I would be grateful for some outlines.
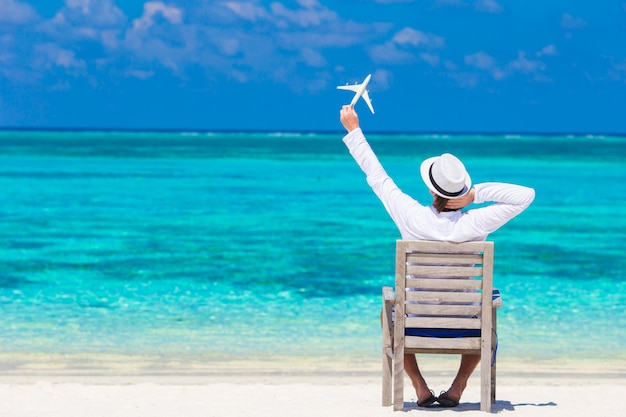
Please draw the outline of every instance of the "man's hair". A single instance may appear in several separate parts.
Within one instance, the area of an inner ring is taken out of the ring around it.
[[[445,209],[446,204],[448,203],[449,199],[442,197],[438,195],[434,195],[433,205],[437,211],[439,213],[443,212]]]

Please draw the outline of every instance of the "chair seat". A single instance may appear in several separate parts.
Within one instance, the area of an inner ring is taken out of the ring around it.
[[[426,337],[445,338],[479,337],[481,336],[481,329],[456,329],[434,328],[405,328],[405,335],[410,336]]]

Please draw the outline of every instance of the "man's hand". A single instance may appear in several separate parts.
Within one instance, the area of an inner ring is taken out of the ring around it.
[[[355,111],[353,106],[348,105],[344,105],[340,112],[340,120],[345,129],[349,132],[358,128],[359,128],[359,122],[358,115]]]
[[[474,201],[475,193],[475,189],[471,188],[469,192],[460,198],[450,199],[446,205],[445,208],[453,210],[458,210],[463,208],[469,205]]]

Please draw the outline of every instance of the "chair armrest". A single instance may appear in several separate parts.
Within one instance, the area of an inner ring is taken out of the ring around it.
[[[493,307],[496,308],[502,307],[503,304],[502,299],[500,292],[497,288],[493,288],[492,293],[492,297]]]
[[[392,316],[393,314],[392,310],[395,302],[395,297],[393,288],[389,286],[384,286],[382,289],[383,303],[381,315],[381,321],[383,340],[383,350],[384,354],[390,357],[393,357],[393,320]]]
[[[393,304],[395,301],[395,296],[393,288],[389,286],[384,286],[382,287],[382,291],[383,299],[385,304],[389,303]]]

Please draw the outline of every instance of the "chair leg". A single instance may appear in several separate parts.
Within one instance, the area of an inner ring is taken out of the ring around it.
[[[497,309],[493,307],[492,312],[492,326],[494,330],[492,336],[492,353],[493,361],[491,369],[491,404],[495,404],[496,400],[496,376],[497,354]]]
[[[382,406],[390,406],[392,403],[391,397],[392,391],[392,359],[389,355],[388,348],[383,345],[382,360]]]
[[[382,406],[388,406],[392,404],[392,381],[393,339],[394,325],[392,319],[392,287],[383,287],[382,293],[383,295],[383,308],[381,312],[382,340]]]
[[[481,369],[481,398],[480,407],[481,411],[491,412],[492,398],[493,395],[492,390],[493,385],[492,376],[492,351],[493,353],[492,344],[493,338],[491,333],[483,331],[482,333],[481,348],[481,361],[480,365]]]
[[[491,390],[492,387],[491,374],[489,353],[492,349],[483,349],[481,356],[481,394],[480,407],[481,411],[491,412],[491,399],[492,395]]]
[[[495,360],[491,368],[491,396],[490,400],[491,404],[495,404],[496,400],[496,365]]]
[[[399,411],[404,409],[404,400],[403,396],[404,390],[404,338],[402,334],[394,334],[394,348],[393,371],[393,392],[394,399],[393,403],[394,407],[394,411]]]
[[[401,355],[396,354],[394,360],[394,374],[393,378],[394,404],[394,411],[400,411],[404,409],[404,400],[403,396],[404,388],[404,354],[402,351]]]

